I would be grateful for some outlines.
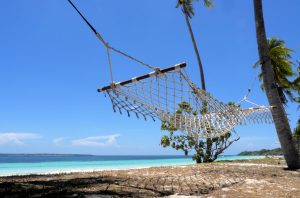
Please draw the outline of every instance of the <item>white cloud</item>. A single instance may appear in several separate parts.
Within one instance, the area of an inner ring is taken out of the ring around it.
[[[77,139],[72,141],[72,145],[77,146],[89,146],[102,147],[106,147],[115,145],[117,141],[117,138],[121,135],[117,134],[113,134],[115,135],[101,136],[89,137],[81,139]]]
[[[20,145],[24,145],[24,140],[35,139],[41,138],[42,137],[37,134],[31,133],[17,133],[12,132],[8,133],[0,133],[0,144],[14,143],[15,144]]]
[[[53,139],[53,143],[56,145],[61,145],[59,144],[63,143],[61,142],[67,138],[61,137]]]

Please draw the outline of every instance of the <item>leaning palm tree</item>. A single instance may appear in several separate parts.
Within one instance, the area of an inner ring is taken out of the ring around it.
[[[270,38],[272,39],[268,39],[268,47],[270,55],[271,62],[274,75],[275,81],[281,101],[284,105],[287,105],[288,99],[289,97],[290,101],[294,101],[293,91],[298,91],[294,89],[293,82],[289,80],[289,78],[295,75],[295,74],[292,67],[293,66],[293,62],[291,60],[291,53],[294,51],[288,48],[287,48],[284,41],[277,38]],[[259,75],[259,79],[261,83],[261,87],[264,91],[263,79],[263,76],[262,71]],[[260,61],[259,61],[253,66],[256,68],[260,66]]]
[[[185,17],[186,23],[188,27],[189,32],[191,37],[194,49],[198,63],[200,72],[201,84],[203,90],[206,90],[205,79],[204,75],[204,71],[197,45],[195,39],[193,31],[190,23],[190,19],[195,15],[193,6],[192,4],[198,0],[178,0],[176,8],[181,7],[181,9]],[[213,6],[213,4],[211,0],[203,0],[205,6],[209,8]]]
[[[278,92],[276,85],[275,77],[271,60],[266,34],[263,13],[262,0],[253,0],[254,4],[254,10],[256,30],[256,35],[261,66],[262,72],[263,82],[267,97],[270,105],[276,107],[272,109],[272,115],[274,120],[275,126],[277,133],[283,152],[283,153],[289,169],[300,169],[300,155],[298,150],[297,145],[292,136],[290,125]]]

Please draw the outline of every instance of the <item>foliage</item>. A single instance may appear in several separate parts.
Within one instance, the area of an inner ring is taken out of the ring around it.
[[[300,64],[300,60],[297,60],[298,65],[297,72],[298,72],[296,77],[293,81],[292,83],[293,89],[294,90],[297,92],[297,96],[292,98],[294,99],[293,100],[298,103],[300,104]],[[299,110],[300,106],[299,104],[298,108]]]
[[[256,151],[244,151],[238,154],[238,155],[243,156],[256,156],[265,155],[263,156],[268,155],[283,155],[282,149],[280,148],[274,148],[276,149],[267,150],[269,149],[264,149]]]
[[[285,111],[282,105],[281,106],[282,102],[278,93],[277,89],[274,89],[278,82],[276,82],[273,70],[275,69],[272,65],[270,55],[268,48],[268,42],[266,36],[266,31],[264,22],[263,11],[263,5],[262,0],[253,0],[254,8],[254,12],[257,46],[258,44],[258,51],[262,67],[263,73],[264,83],[264,87],[266,90],[266,95],[268,99],[271,106],[275,106],[277,109],[271,112],[273,117],[275,126],[281,145],[282,149],[285,150],[284,155],[285,160],[289,169],[296,169],[300,168],[300,154],[296,146],[292,141],[292,135],[287,116]]]
[[[191,18],[195,15],[194,10],[193,3],[199,1],[197,0],[178,0],[177,3],[176,8],[181,7],[183,12],[188,15],[189,18]],[[209,8],[213,7],[213,3],[212,0],[203,0],[204,5]]]
[[[293,67],[294,63],[291,60],[292,57],[291,54],[294,51],[288,48],[287,48],[284,41],[277,38],[270,38],[272,39],[268,39],[268,46],[270,53],[271,62],[273,67],[274,76],[280,98],[282,103],[286,105],[287,105],[288,99],[288,97],[290,101],[295,101],[296,99],[294,96],[295,91],[299,91],[299,89],[297,89],[293,83],[289,78],[295,76],[295,72],[293,71]],[[262,71],[259,75],[259,79],[261,83],[261,87],[263,91],[264,89]],[[259,61],[253,66],[256,68],[262,63]],[[294,83],[296,83],[300,81],[300,80],[296,82]]]
[[[232,102],[228,102],[227,105],[231,107],[240,107],[242,105]]]
[[[177,130],[174,124],[164,121],[162,121],[161,130],[169,131],[169,136],[165,135],[161,138],[161,144],[164,148],[167,147],[171,147],[174,149],[183,151],[186,156],[192,151],[196,153],[193,155],[193,159],[198,163],[212,162],[217,159],[218,156],[234,142],[238,140],[239,138],[232,139],[232,132],[229,132],[219,137],[213,138],[199,138],[199,133],[195,133],[192,135],[180,134],[176,133]],[[198,113],[192,108],[188,102],[182,102],[178,105],[179,107],[176,112],[178,114],[188,114],[188,115],[192,114],[196,116]],[[235,105],[232,102],[231,105]]]
[[[295,129],[294,128],[293,136],[296,141],[297,142],[299,147],[300,147],[300,118],[297,123],[297,125]]]
[[[182,12],[183,12],[185,18],[186,24],[188,28],[189,32],[192,42],[197,60],[199,68],[201,84],[203,90],[206,90],[205,79],[204,71],[202,63],[199,52],[196,41],[191,24],[190,23],[190,19],[195,15],[194,10],[193,3],[197,1],[198,0],[177,0],[177,4],[176,8],[180,7]],[[207,7],[211,7],[213,6],[212,1],[213,0],[203,0],[205,6]]]

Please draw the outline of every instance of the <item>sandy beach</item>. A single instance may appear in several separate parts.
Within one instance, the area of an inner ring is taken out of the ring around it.
[[[286,166],[282,158],[273,158],[218,162],[209,164],[205,164],[168,167],[162,167],[122,170],[101,171],[93,172],[82,172],[62,174],[17,176],[5,177],[0,177],[0,197],[273,197],[300,197],[300,171],[285,170]]]

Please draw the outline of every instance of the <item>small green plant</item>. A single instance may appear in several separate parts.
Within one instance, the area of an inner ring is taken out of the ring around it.
[[[192,136],[186,135],[181,133],[177,133],[177,129],[172,122],[172,118],[170,122],[163,121],[161,126],[161,130],[170,132],[168,133],[170,134],[162,136],[160,144],[165,148],[167,147],[171,147],[174,149],[183,151],[186,156],[191,152],[194,152],[193,159],[197,163],[201,163],[212,162],[216,160],[218,156],[222,153],[234,142],[239,140],[239,138],[232,138],[232,133],[229,131],[225,134],[219,137],[213,138],[201,138],[196,134]],[[176,112],[178,114],[189,114],[198,115],[197,111],[192,108],[188,102],[182,102],[177,106],[179,106]],[[230,105],[235,106],[234,102],[229,104]],[[204,111],[200,111],[202,115],[206,110]],[[211,131],[215,130],[212,127]]]

